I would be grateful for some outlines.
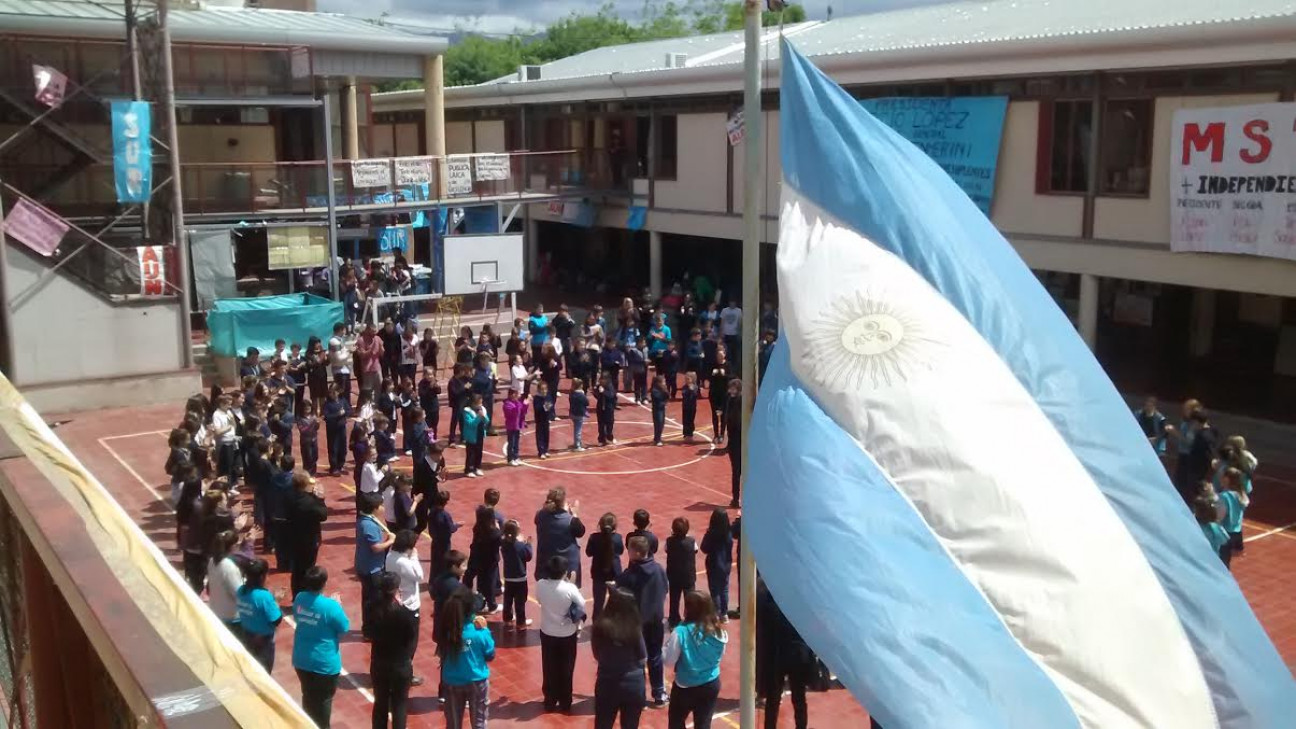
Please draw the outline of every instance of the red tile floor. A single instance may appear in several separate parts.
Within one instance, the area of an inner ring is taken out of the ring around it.
[[[512,468],[502,464],[503,437],[488,440],[485,478],[467,480],[459,475],[464,451],[449,450],[451,510],[457,521],[468,523],[485,487],[502,491],[501,510],[522,523],[525,533],[548,488],[563,485],[590,524],[607,510],[617,514],[624,532],[635,509],[646,508],[653,514],[653,528],[663,540],[675,515],[688,516],[699,539],[711,509],[729,503],[729,460],[708,442],[709,421],[694,444],[683,443],[676,420],[669,421],[666,447],[652,447],[650,413],[626,400],[618,415],[616,435],[622,445],[578,453],[560,452],[545,461],[527,460],[524,467]],[[77,414],[56,432],[176,563],[172,512],[165,500],[165,433],[178,421],[182,405]],[[1296,470],[1261,466],[1254,505],[1246,525],[1246,556],[1234,561],[1234,574],[1290,667],[1296,664],[1296,585],[1290,578],[1290,565],[1296,562]],[[491,719],[498,727],[523,723],[545,727],[591,727],[594,664],[585,639],[578,659],[574,716],[544,715],[541,711],[539,637],[534,628],[522,635],[501,631],[498,615],[490,619],[499,650],[492,668]],[[322,479],[333,515],[327,524],[319,562],[331,572],[329,591],[338,590],[357,629],[359,590],[352,570],[354,515],[350,475]],[[368,647],[356,636],[342,646],[344,678],[334,704],[334,727],[360,727],[369,721]],[[442,726],[443,718],[434,699],[437,670],[431,642],[431,620],[424,620],[415,671],[431,680],[412,691],[410,724],[416,727]],[[857,727],[867,725],[866,712],[846,691],[810,695],[811,727]],[[716,727],[737,726],[738,620],[729,624],[732,641],[722,667],[722,697]],[[287,623],[279,631],[275,677],[296,697],[299,685],[290,665],[292,629]],[[552,439],[556,451],[570,444],[570,422],[564,418],[554,425]],[[642,724],[649,729],[666,726],[665,712],[648,709]],[[534,456],[534,441],[528,434],[523,440],[523,459]],[[287,574],[273,574],[270,588],[287,587]],[[792,726],[791,712],[785,701],[779,726]],[[467,551],[467,528],[458,533],[455,546]],[[585,427],[585,443],[597,442],[591,421]],[[667,415],[679,419],[678,400]],[[731,596],[737,601],[736,571]],[[565,414],[565,396],[557,409]]]

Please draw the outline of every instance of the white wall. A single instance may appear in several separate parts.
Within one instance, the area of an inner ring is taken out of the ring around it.
[[[1000,230],[1009,233],[1022,233],[1065,236],[1078,236],[1082,233],[1083,199],[1080,195],[1041,195],[1036,193],[1036,165],[1040,103],[1036,101],[1010,103],[1005,120],[990,218]]]
[[[13,357],[11,379],[21,386],[178,371],[183,367],[179,344],[179,306],[173,301],[154,304],[111,305],[57,272],[46,279],[38,290],[23,301],[11,314]],[[7,253],[8,273],[5,289],[10,299],[20,295],[36,282],[44,267],[24,252],[12,250]]]
[[[726,115],[721,113],[704,114],[682,114],[677,117],[677,175],[675,180],[658,180],[655,184],[655,206],[661,208],[711,212],[726,212],[727,158]]]
[[[779,117],[777,111],[767,111],[763,113],[764,122],[762,131],[763,135],[764,158],[763,173],[766,177],[766,189],[763,199],[763,215],[778,216],[780,211],[779,198],[781,191],[781,162],[779,154]],[[733,148],[734,162],[733,210],[735,214],[741,214],[744,204],[745,176],[744,169],[747,143],[745,139]],[[725,181],[722,175],[721,184]]]
[[[1170,214],[1169,172],[1173,115],[1177,109],[1222,107],[1271,102],[1279,99],[1275,93],[1223,96],[1165,97],[1156,99],[1154,117],[1153,152],[1149,196],[1145,198],[1120,198],[1098,197],[1095,208],[1094,236],[1099,239],[1169,244],[1170,232]]]

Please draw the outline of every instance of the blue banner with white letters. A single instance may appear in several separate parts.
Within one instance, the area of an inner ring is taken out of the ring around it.
[[[940,166],[985,214],[989,217],[1008,96],[988,96],[984,97],[898,97],[861,100],[865,109],[922,150]]]
[[[112,101],[111,112],[115,189],[120,203],[144,203],[150,199],[152,184],[151,110],[147,101]]]

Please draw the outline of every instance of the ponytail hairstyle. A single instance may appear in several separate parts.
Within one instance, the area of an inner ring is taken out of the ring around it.
[[[473,595],[465,587],[460,587],[448,598],[438,615],[439,620],[435,637],[437,645],[436,654],[443,659],[455,657],[464,650],[463,632],[470,618]]]
[[[608,512],[603,515],[598,522],[600,532],[603,536],[602,555],[606,565],[610,567],[613,563],[615,559],[614,537],[617,527],[617,519],[614,513]]]

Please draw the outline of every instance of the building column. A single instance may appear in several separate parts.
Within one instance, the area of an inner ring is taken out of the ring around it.
[[[348,77],[342,88],[342,104],[343,108],[342,129],[346,158],[350,160],[360,159],[357,86],[355,77]]]
[[[539,221],[531,216],[528,208],[525,239],[526,243],[526,278],[528,282],[534,282],[538,279],[539,267],[538,237],[539,233]]]
[[[1082,338],[1091,350],[1095,348],[1097,331],[1099,299],[1099,281],[1097,276],[1090,274],[1080,274],[1079,310],[1078,315],[1078,328]]]
[[[1192,311],[1189,347],[1191,356],[1197,358],[1210,354],[1213,344],[1213,338],[1216,310],[1216,291],[1211,289],[1194,289],[1192,296]]]
[[[435,187],[435,198],[442,199],[446,192],[446,167],[445,163],[446,149],[444,91],[444,63],[442,55],[433,55],[425,58],[424,67],[425,144],[426,154],[440,158],[437,167],[438,171]]]
[[[661,234],[657,231],[650,231],[649,246],[649,266],[650,272],[649,287],[653,299],[659,299],[662,294],[662,245]]]

